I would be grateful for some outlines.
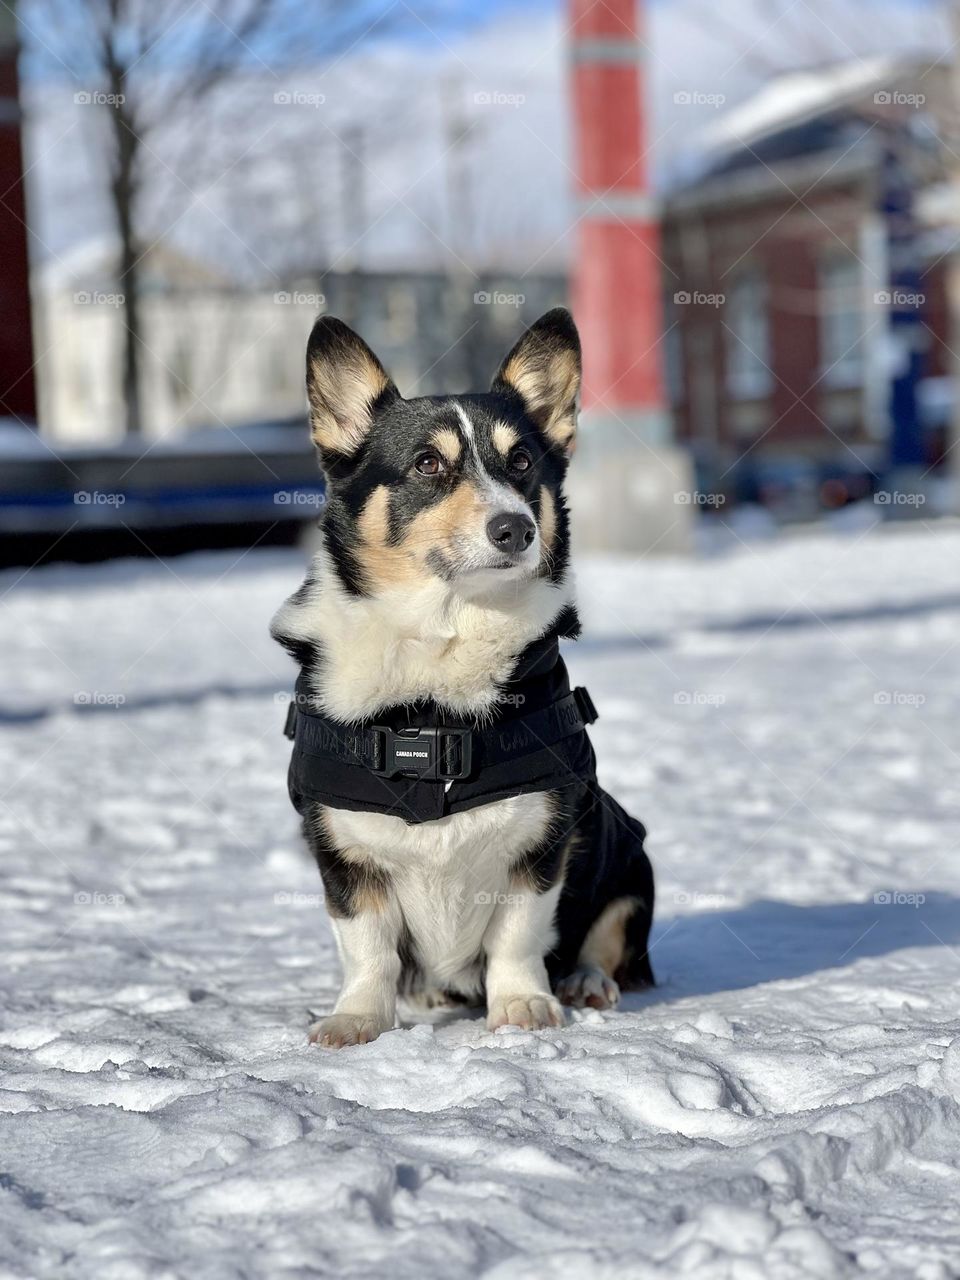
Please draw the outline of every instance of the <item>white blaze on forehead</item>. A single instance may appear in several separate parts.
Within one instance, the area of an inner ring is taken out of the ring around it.
[[[462,405],[458,402],[454,401],[453,406],[459,418],[467,443],[476,462],[480,466],[480,461],[477,449],[474,428],[471,420]]]
[[[453,406],[458,416],[467,444],[480,476],[479,490],[483,499],[492,511],[520,513],[533,517],[532,509],[513,488],[494,479],[483,465],[478,452],[474,426],[463,406],[458,401],[453,401]]]

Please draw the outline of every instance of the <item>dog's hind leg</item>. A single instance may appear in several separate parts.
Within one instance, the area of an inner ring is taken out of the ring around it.
[[[576,1007],[611,1008],[618,1004],[622,989],[636,989],[653,984],[653,976],[647,952],[647,942],[650,926],[650,912],[642,899],[632,896],[615,898],[602,910],[591,926],[580,948],[575,969],[556,984],[555,991],[562,1003]]]

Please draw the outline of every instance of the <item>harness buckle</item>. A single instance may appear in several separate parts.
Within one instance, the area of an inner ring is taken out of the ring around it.
[[[292,740],[295,738],[297,711],[296,701],[292,700],[288,703],[285,723],[283,733],[286,738]]]
[[[584,686],[578,686],[572,691],[585,725],[592,725],[598,718],[598,712],[588,691]]]
[[[374,725],[370,730],[381,738],[382,750],[377,751],[379,766],[373,771],[386,777],[403,776],[440,781],[462,780],[469,776],[472,765],[472,731],[468,728],[423,727],[394,730],[386,726]]]

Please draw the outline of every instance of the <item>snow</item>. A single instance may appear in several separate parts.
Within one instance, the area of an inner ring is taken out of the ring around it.
[[[943,524],[775,539],[696,561],[584,561],[579,574],[588,635],[568,658],[602,710],[593,732],[604,782],[646,821],[660,890],[653,956],[661,985],[612,1013],[575,1013],[563,1031],[487,1033],[473,1017],[395,1030],[371,1044],[328,1054],[306,1044],[308,1016],[330,1009],[338,971],[315,872],[301,848],[283,784],[288,749],[279,732],[292,669],[266,635],[268,615],[303,573],[295,552],[250,552],[1,575],[0,820],[5,996],[0,1045],[0,1275],[68,1278],[354,1276],[518,1278],[691,1276],[758,1280],[865,1275],[943,1280],[960,1273],[960,785],[958,781],[960,529]]]
[[[864,59],[859,57],[811,69],[792,71],[771,80],[752,97],[725,113],[704,136],[709,146],[731,146],[757,140],[779,129],[800,123],[824,111],[846,103],[876,89],[889,89],[911,72],[918,78],[931,67],[930,63],[914,62],[889,54]]]

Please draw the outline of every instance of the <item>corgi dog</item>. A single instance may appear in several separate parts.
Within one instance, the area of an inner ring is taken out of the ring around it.
[[[321,875],[343,970],[342,989],[332,1012],[311,1028],[310,1040],[330,1049],[367,1042],[395,1026],[399,999],[411,1010],[486,1004],[487,1027],[556,1028],[564,1023],[563,1005],[612,1009],[623,991],[654,983],[647,947],[655,894],[643,827],[598,786],[587,726],[595,715],[585,690],[571,690],[557,643],[580,633],[569,561],[569,521],[562,487],[576,437],[581,371],[580,341],[571,314],[558,307],[530,327],[506,356],[487,393],[403,398],[377,357],[357,334],[332,316],[317,319],[307,343],[307,381],[311,431],[328,484],[319,548],[303,584],[276,614],[270,630],[301,668],[288,730],[295,743],[288,788]]]

